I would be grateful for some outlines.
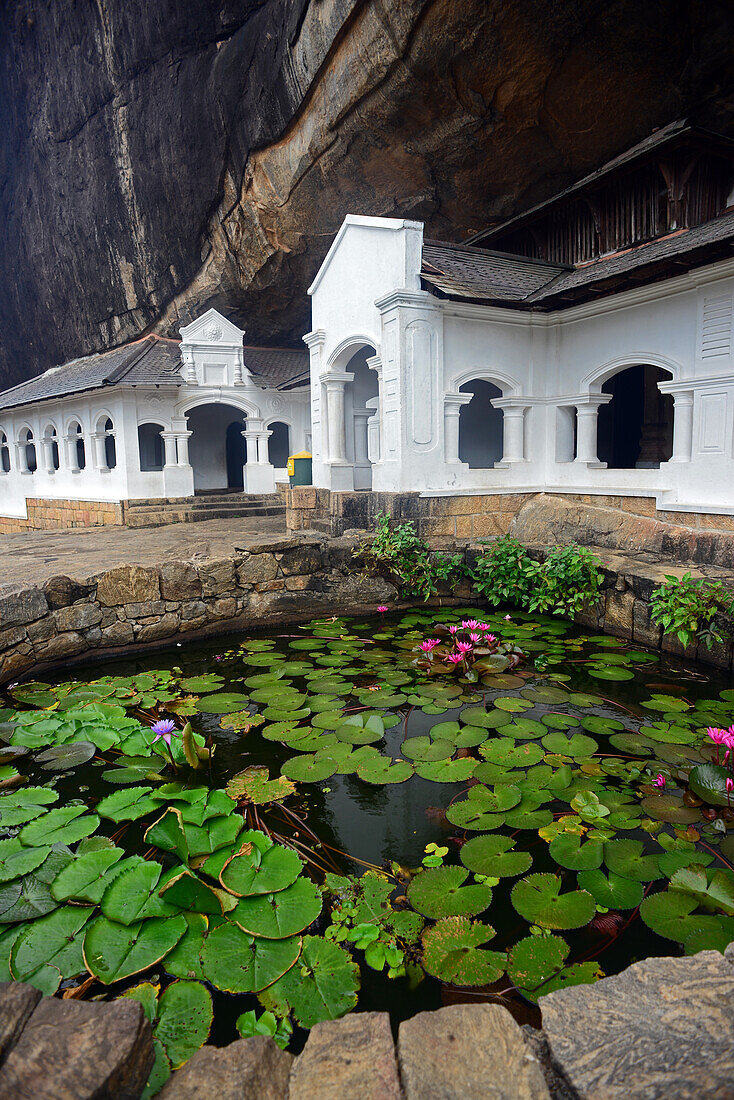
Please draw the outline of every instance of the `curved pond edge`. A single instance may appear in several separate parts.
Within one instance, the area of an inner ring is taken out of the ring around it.
[[[359,537],[295,536],[264,541],[220,559],[167,560],[156,566],[122,565],[84,579],[50,575],[45,583],[0,595],[0,684],[57,668],[170,647],[174,643],[246,629],[306,621],[317,616],[372,613],[382,603],[394,608],[411,606],[411,601],[401,601],[393,583],[361,572],[353,553]],[[663,563],[650,565],[616,552],[598,551],[605,564],[602,598],[598,607],[577,617],[577,623],[688,659],[730,671],[734,657],[733,644],[684,648],[650,621],[650,592],[671,567]],[[482,604],[465,585],[437,597],[429,604]],[[470,544],[444,540],[438,549],[462,552],[469,563],[482,550]],[[542,557],[542,547],[532,551]]]
[[[301,1100],[425,1100],[425,1096],[460,1097],[506,1094],[508,1081],[517,1100],[645,1100],[653,1094],[676,1100],[698,1096],[729,1096],[734,1075],[734,1043],[729,1022],[734,993],[734,944],[723,955],[711,950],[683,958],[649,958],[592,985],[568,987],[541,997],[542,1030],[519,1026],[507,1009],[498,1004],[458,1003],[404,1020],[395,1042],[387,1013],[363,1012],[315,1025],[300,1056],[294,1057],[263,1036],[235,1041],[225,1047],[204,1046],[174,1074],[158,1095],[163,1100],[189,1100],[216,1092],[218,1099]],[[138,1100],[153,1062],[152,1031],[141,1004],[125,997],[111,1002],[83,1002],[44,997],[30,985],[11,982],[0,987],[4,1063],[0,1067],[0,1095],[76,1096],[83,1100],[104,1094],[111,1100]]]

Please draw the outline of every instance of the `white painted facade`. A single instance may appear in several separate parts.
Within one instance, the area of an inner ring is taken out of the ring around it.
[[[0,411],[0,516],[25,518],[27,498],[117,502],[141,498],[189,497],[197,490],[226,489],[232,473],[232,451],[227,462],[227,431],[246,440],[246,460],[241,466],[244,492],[258,494],[275,492],[276,482],[286,481],[286,457],[311,445],[308,386],[292,390],[269,389],[257,384],[248,370],[243,348],[244,332],[212,308],[182,331],[180,377],[165,384],[116,384]],[[271,462],[273,429],[278,430],[277,466]]]
[[[422,223],[348,215],[311,286],[312,330],[305,338],[311,357],[311,407],[314,484],[334,489],[417,490],[427,493],[550,491],[654,496],[660,508],[734,512],[734,362],[732,358],[732,307],[734,299],[734,261],[725,260],[664,281],[613,294],[549,314],[441,299],[421,289]],[[639,461],[631,468],[609,468],[599,461],[597,426],[600,408],[614,400],[609,381],[630,367],[654,370],[658,391],[668,395],[668,430],[672,414],[672,453],[659,463]],[[463,460],[473,449],[500,459],[484,469]],[[492,384],[491,398],[473,398],[467,387],[478,380]],[[473,400],[484,401],[481,410],[465,411]],[[472,439],[465,427],[473,416]]]

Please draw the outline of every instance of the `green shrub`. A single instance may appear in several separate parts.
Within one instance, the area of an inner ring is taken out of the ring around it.
[[[560,614],[571,616],[580,611],[585,604],[597,602],[603,575],[600,562],[591,551],[574,543],[552,548],[543,562],[534,561],[519,541],[508,535],[495,541],[477,561],[470,574],[474,586],[493,608],[501,604],[511,604],[534,612]]]
[[[364,558],[368,571],[374,574],[386,576],[397,584],[403,597],[421,597],[425,600],[438,592],[441,587],[447,585],[453,588],[464,574],[463,556],[459,553],[451,555],[431,553],[426,543],[417,534],[413,522],[409,521],[393,526],[389,515],[381,512],[376,516],[373,537],[362,541],[355,554]]]
[[[653,590],[651,597],[651,616],[654,622],[663,627],[664,634],[675,634],[685,647],[695,640],[702,642],[710,649],[714,642],[721,643],[723,639],[721,633],[714,628],[713,621],[718,611],[730,616],[734,607],[734,596],[719,582],[709,582],[702,579],[695,580],[687,573],[681,578],[666,574],[665,581]]]

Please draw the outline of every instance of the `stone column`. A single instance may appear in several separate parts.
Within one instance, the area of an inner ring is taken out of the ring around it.
[[[693,429],[694,395],[692,390],[673,391],[674,407],[673,434],[673,450],[670,462],[685,463],[691,462]]]
[[[66,451],[67,465],[71,473],[79,473],[80,469],[78,457],[77,443],[80,437],[73,435],[67,435],[64,440]]]
[[[44,460],[44,468],[47,473],[55,473],[55,468],[53,458],[53,445],[56,439],[52,438],[44,437],[41,442],[42,444]]]
[[[176,438],[177,442],[177,447],[178,465],[182,467],[190,465],[189,454],[189,439],[193,433],[190,431],[187,430],[183,431],[178,431]]]
[[[165,454],[164,461],[164,468],[169,467],[174,467],[179,465],[177,454],[177,433],[173,431],[164,431],[160,433],[164,443],[164,450]]]
[[[326,375],[324,382],[326,392],[329,448],[328,461],[332,464],[345,464],[347,460],[346,451],[345,410],[345,385],[350,377],[345,374]]]
[[[490,401],[493,407],[503,409],[503,453],[501,461],[498,465],[502,466],[518,463],[525,461],[524,446],[524,433],[525,413],[528,406],[516,398],[497,398]]]
[[[599,394],[595,395],[589,395],[588,399],[576,405],[577,421],[576,462],[594,466],[604,467],[606,464],[599,463],[597,436],[598,410],[601,405],[609,402],[612,398],[612,394]]]
[[[27,443],[19,441],[16,441],[15,445],[17,458],[17,466],[20,474],[30,474],[31,472],[28,465],[27,448]]]
[[[455,464],[460,462],[459,455],[459,421],[461,408],[469,404],[474,394],[469,393],[445,394],[444,401],[444,419],[443,423],[444,439],[444,456],[446,464]]]
[[[94,432],[91,436],[93,442],[94,460],[95,467],[101,472],[105,472],[109,469],[106,462],[105,443],[105,432]]]
[[[270,494],[275,492],[275,484],[274,469],[268,460],[267,447],[267,439],[271,433],[263,428],[263,419],[250,416],[246,418],[246,429],[242,432],[247,444],[247,460],[243,468],[244,491],[253,494]]]
[[[367,420],[367,456],[371,464],[374,465],[380,461],[381,448],[380,417],[380,397],[368,399],[367,404],[368,419]]]

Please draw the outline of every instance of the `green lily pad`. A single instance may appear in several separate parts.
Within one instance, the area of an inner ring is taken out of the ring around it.
[[[529,852],[515,850],[515,841],[510,837],[493,835],[472,838],[460,848],[460,858],[465,867],[477,874],[498,878],[518,876],[528,871],[532,863],[532,858]]]
[[[462,724],[486,729],[503,727],[511,721],[509,713],[502,710],[487,711],[484,707],[469,707],[462,711],[460,718]]]
[[[492,896],[491,887],[484,885],[463,885],[470,872],[465,867],[438,867],[423,871],[414,877],[408,888],[408,898],[413,908],[423,915],[437,920],[449,916],[474,916],[486,910],[491,902]]]
[[[638,734],[630,733],[613,734],[610,738],[610,745],[622,752],[629,753],[633,753],[640,756],[648,756],[652,755],[653,750],[647,740]]]
[[[596,910],[594,900],[590,894],[584,890],[570,891],[561,895],[562,878],[551,874],[533,874],[515,884],[511,893],[512,904],[518,913],[527,920],[543,927],[555,930],[579,928],[585,926],[593,917]]]
[[[205,980],[201,969],[200,954],[208,927],[208,919],[205,915],[198,913],[183,913],[187,926],[187,930],[177,944],[167,955],[165,961],[165,970],[174,977]]]
[[[718,911],[728,916],[734,916],[734,874],[721,869],[707,870],[703,867],[694,865],[679,869],[673,876],[670,884],[671,888],[691,895],[697,899],[699,905],[708,910]]]
[[[562,969],[570,948],[560,936],[529,936],[517,942],[509,952],[507,972],[512,983],[530,1000],[536,1002],[538,998],[545,990],[541,988],[555,973]]]
[[[79,934],[92,912],[92,907],[77,907],[65,906],[25,926],[15,941],[10,957],[10,970],[15,980],[29,983],[48,995],[55,993],[62,979],[72,977],[85,969],[81,948],[82,942]]]
[[[322,906],[321,894],[317,886],[308,879],[302,876],[285,889],[273,894],[246,897],[241,899],[229,918],[248,934],[269,939],[285,939],[303,931],[318,917]]]
[[[0,797],[0,828],[10,828],[25,824],[46,812],[46,807],[58,800],[58,793],[51,789],[43,787],[26,787]]]
[[[465,917],[455,916],[443,919],[423,933],[423,965],[427,972],[443,981],[459,986],[469,987],[486,985],[497,980],[506,968],[506,957],[504,953],[482,949],[483,945],[491,941],[496,933],[489,925],[471,921]]]
[[[548,752],[570,757],[576,759],[581,759],[592,756],[598,749],[598,744],[594,739],[583,734],[577,733],[569,737],[559,731],[553,731],[542,738],[542,743]]]
[[[206,979],[219,989],[231,993],[255,993],[273,984],[295,965],[301,953],[302,941],[300,936],[293,936],[287,939],[273,940],[252,937],[231,921],[225,920],[222,924],[207,933],[201,953],[202,969]]]
[[[645,855],[643,843],[637,840],[625,838],[607,841],[604,846],[604,861],[609,870],[625,878],[643,882],[653,881],[661,876],[658,864],[658,858],[655,854]]]
[[[62,844],[72,844],[93,833],[99,825],[99,817],[95,814],[85,814],[86,806],[67,806],[51,810],[24,826],[19,835],[22,843],[28,846]]]
[[[188,930],[183,916],[149,919],[127,926],[101,916],[88,925],[83,944],[83,955],[86,968],[104,984],[110,984],[138,973],[162,961]]]
[[[263,851],[249,838],[236,854],[225,863],[219,876],[220,881],[224,887],[237,897],[256,896],[276,893],[289,887],[296,881],[304,866],[300,858],[294,850],[275,844]]]
[[[16,837],[0,841],[0,883],[11,881],[35,870],[43,863],[51,851],[51,845],[30,848],[23,846],[19,838]]]
[[[339,945],[319,937],[305,936],[303,942],[303,950],[299,961],[300,965],[289,970],[283,977],[263,991],[259,998],[263,1005],[280,1016],[293,1015],[297,1023],[304,1028],[311,1028],[320,1022],[341,1017],[356,1006],[359,987],[359,968],[346,951]]]
[[[634,673],[627,669],[619,667],[610,667],[604,668],[594,667],[590,667],[587,672],[592,678],[608,681],[625,681],[634,679]]]
[[[730,776],[728,770],[722,766],[712,763],[698,765],[691,769],[688,779],[690,789],[707,804],[715,806],[725,806],[732,800],[726,789],[726,781]]]
[[[282,767],[281,773],[286,777],[297,782],[320,782],[334,775],[337,769],[337,762],[328,758],[308,754],[288,760]]]
[[[136,923],[147,915],[152,899],[157,896],[155,890],[161,874],[161,865],[154,861],[144,861],[128,868],[108,885],[101,900],[101,909],[104,916],[110,920],[128,926]]]
[[[227,794],[234,799],[245,798],[256,806],[282,800],[295,792],[295,783],[283,776],[270,780],[268,767],[264,765],[252,765],[231,778],[226,786]]]
[[[645,924],[660,936],[682,943],[692,934],[700,930],[700,917],[693,915],[698,906],[698,899],[691,894],[673,889],[666,890],[644,898],[640,906],[640,915]]]
[[[455,751],[455,745],[449,741],[441,740],[433,740],[427,736],[418,736],[407,739],[401,746],[402,753],[410,760],[424,762],[432,762],[449,759]]]
[[[415,769],[417,775],[424,779],[440,783],[466,782],[472,776],[477,762],[472,758],[469,757],[455,760],[444,760],[431,763],[418,764]]]
[[[646,797],[642,802],[642,807],[649,816],[658,820],[679,824],[692,824],[700,820],[700,811],[696,808],[687,806],[682,799],[670,794],[654,794]]]
[[[158,800],[149,796],[153,788],[146,786],[137,786],[116,791],[102,799],[96,806],[96,811],[101,817],[108,818],[116,822],[136,820],[151,812],[158,811],[160,804]]]
[[[640,903],[644,895],[644,886],[638,881],[632,880],[610,871],[607,877],[600,869],[582,870],[577,879],[579,887],[589,892],[598,904],[608,909],[629,909],[636,908]]]
[[[206,696],[197,700],[196,708],[200,713],[219,714],[227,714],[242,710],[249,701],[249,696],[237,693],[220,693]]]
[[[544,751],[539,745],[529,743],[519,745],[508,739],[500,737],[484,742],[479,751],[481,756],[489,762],[509,768],[525,768],[539,763],[543,759]]]
[[[94,757],[97,747],[89,741],[78,741],[59,745],[53,746],[36,755],[35,759],[43,769],[53,771],[64,771],[72,769],[86,763]]]
[[[109,871],[124,857],[124,849],[117,847],[110,847],[91,851],[76,858],[63,869],[51,884],[51,894],[58,901],[65,901],[71,899],[98,904],[109,884]]]
[[[404,760],[394,760],[379,755],[374,757],[365,758],[358,763],[357,770],[358,777],[365,782],[376,785],[381,785],[404,782],[413,775],[413,765]],[[423,765],[427,767],[432,765]]]
[[[550,844],[549,851],[552,858],[563,867],[578,871],[598,868],[603,860],[603,842],[596,838],[591,838],[583,842],[581,837],[573,833],[565,832],[554,838]]]

